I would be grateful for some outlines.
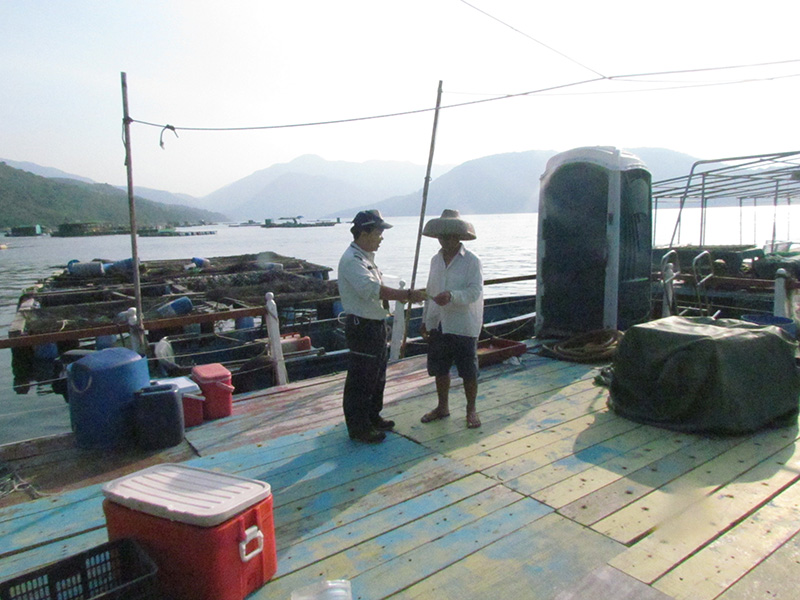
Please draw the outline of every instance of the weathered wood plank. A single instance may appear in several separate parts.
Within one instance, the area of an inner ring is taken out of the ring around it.
[[[0,582],[32,570],[37,569],[43,565],[63,559],[90,549],[108,541],[107,533],[105,528],[101,528],[63,539],[0,559]]]
[[[563,438],[501,463],[493,467],[485,469],[485,473],[501,481],[510,482],[549,464],[572,455],[576,450],[576,443],[582,451],[622,434],[638,429],[640,425],[621,419],[608,419],[603,418],[599,424],[593,424],[582,431],[580,442],[572,438]]]
[[[696,504],[691,511],[678,514],[615,560],[614,566],[647,583],[651,583],[681,561],[714,539],[788,486],[797,481],[800,468],[800,450],[793,445],[760,463],[731,482]]]
[[[771,455],[794,442],[795,434],[783,429],[763,432],[749,437],[726,452],[685,474],[593,525],[594,529],[623,543],[630,544],[682,512],[686,511],[712,493]]]
[[[538,491],[562,481],[578,473],[583,473],[594,466],[601,464],[608,463],[633,450],[650,445],[669,435],[666,430],[646,426],[642,426],[624,432],[550,462],[509,482],[509,486],[526,495],[535,496]]]
[[[321,579],[350,579],[354,586],[354,598],[381,598],[407,586],[442,567],[444,563],[451,564],[547,513],[548,509],[501,486],[496,487],[390,531],[372,531],[373,538],[271,582],[252,596],[253,600],[290,597],[291,591]],[[378,587],[370,581],[361,584],[356,579],[363,573],[375,574],[379,571],[377,579],[383,583]]]
[[[742,442],[743,438],[729,438],[720,439],[703,439],[668,455],[652,464],[628,474],[625,478],[610,484],[559,509],[558,513],[583,525],[591,525],[617,511],[661,486],[686,473]]]
[[[323,494],[283,504],[274,510],[277,538],[299,540],[309,536],[320,534],[416,496],[451,483],[469,475],[472,471],[458,462],[434,457],[427,461],[412,461],[393,468],[389,480],[383,471],[351,482],[345,482]]]
[[[535,434],[549,432],[572,420],[585,417],[590,419],[606,411],[605,391],[597,388],[589,381],[581,381],[561,390],[557,393],[548,393],[546,398],[533,398],[503,407],[503,410],[483,411],[484,424],[480,431],[480,435],[476,437],[472,431],[462,431],[432,441],[426,444],[454,458],[464,458],[481,454],[505,455],[507,459],[518,455],[517,445],[523,448],[527,445],[520,440],[531,440]]]
[[[753,515],[701,550],[656,582],[653,586],[680,600],[709,600],[716,597],[780,547],[785,542],[793,538],[800,529],[800,485],[792,485]]]
[[[3,541],[2,552],[0,557],[5,556],[44,544],[51,541],[64,539],[96,529],[105,527],[105,521],[101,506],[102,500],[102,495],[95,495],[82,502],[69,504],[63,507],[4,522],[1,533]]]
[[[461,600],[470,598],[547,599],[578,584],[586,575],[604,565],[606,558],[620,551],[622,547],[609,539],[582,528],[555,514],[550,514],[520,529],[453,564],[391,597],[406,599],[440,598],[444,600]],[[363,591],[368,594],[371,589],[364,587]],[[562,559],[565,555],[570,557],[566,562]],[[591,595],[596,599],[603,596]]]
[[[800,534],[796,534],[783,545],[719,596],[716,600],[759,600],[766,598],[777,600],[795,600],[798,594],[797,577],[797,570],[800,563]]]
[[[278,557],[279,565],[278,576],[290,573],[373,538],[376,532],[386,532],[400,527],[473,496],[481,502],[488,503],[496,502],[499,497],[505,499],[503,503],[493,506],[497,509],[516,499],[504,490],[499,489],[495,482],[477,473],[423,494],[346,524],[341,524],[335,529],[304,539],[297,538],[285,529],[281,529],[276,543],[281,549]]]
[[[594,464],[583,471],[576,466],[571,467],[580,471],[565,479],[538,490],[535,494],[536,499],[556,508],[560,508],[597,490],[621,479],[673,452],[678,448],[692,443],[695,439],[690,436],[681,436],[672,434],[653,439],[599,464]]]

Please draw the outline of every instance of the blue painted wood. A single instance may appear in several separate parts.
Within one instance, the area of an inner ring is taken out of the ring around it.
[[[58,561],[67,557],[83,552],[108,541],[107,533],[104,527],[67,538],[30,550],[0,559],[0,581],[6,580],[28,571],[35,570],[46,564]]]

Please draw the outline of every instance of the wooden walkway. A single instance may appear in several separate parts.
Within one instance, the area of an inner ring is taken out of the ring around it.
[[[437,598],[458,600],[494,598],[655,600],[668,598],[740,600],[760,598],[795,599],[800,555],[800,459],[796,427],[731,438],[710,438],[639,425],[608,412],[606,388],[594,384],[597,367],[560,362],[527,353],[519,365],[499,365],[482,371],[478,404],[483,424],[479,430],[466,430],[462,389],[452,390],[450,418],[423,426],[418,418],[435,405],[435,391],[419,357],[391,366],[384,415],[398,424],[382,445],[361,445],[348,440],[341,418],[342,375],[301,383],[287,389],[253,395],[235,404],[234,416],[187,431],[190,449],[180,447],[157,456],[138,457],[142,465],[189,458],[189,464],[267,481],[272,485],[279,571],[274,579],[249,598],[287,600],[291,591],[322,579],[350,579],[356,598]],[[0,510],[0,579],[106,542],[100,482]],[[87,476],[86,482],[114,478],[122,468],[115,465],[103,476]]]

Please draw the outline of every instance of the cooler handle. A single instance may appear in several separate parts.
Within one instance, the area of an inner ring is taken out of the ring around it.
[[[242,562],[247,562],[262,552],[264,544],[264,536],[257,526],[252,526],[245,530],[245,539],[239,543],[239,553]],[[258,542],[257,548],[248,554],[246,551],[246,547],[252,540],[257,540]]]
[[[223,382],[214,382],[225,391],[228,391],[233,392],[235,389],[235,387],[229,384],[227,384]]]

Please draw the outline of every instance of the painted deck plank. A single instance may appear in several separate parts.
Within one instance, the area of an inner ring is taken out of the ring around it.
[[[743,438],[725,438],[723,439],[703,439],[668,455],[652,464],[626,475],[624,479],[619,480],[578,499],[559,509],[558,513],[583,525],[591,525],[628,505],[647,494],[719,455],[743,441]]]
[[[722,454],[594,524],[593,529],[627,545],[643,536],[673,517],[687,510],[713,492],[782,448],[794,442],[794,435],[783,429],[763,432],[754,435]]]
[[[656,582],[653,586],[680,600],[709,600],[715,598],[770,555],[780,548],[783,543],[793,538],[800,529],[800,485],[792,485],[756,513],[695,554]]]
[[[449,567],[438,572],[391,598],[403,600],[437,598],[444,600],[460,600],[465,598],[542,599],[551,598],[579,584],[583,578],[603,565],[608,557],[622,550],[622,546],[604,537],[586,530],[555,514],[549,514]],[[605,598],[594,593],[579,598]],[[570,556],[566,562],[561,559],[566,553]],[[617,596],[604,596],[616,600]]]
[[[561,459],[571,456],[575,450],[577,443],[580,451],[585,450],[610,439],[641,427],[637,424],[619,419],[608,420],[604,418],[598,423],[594,423],[583,430],[580,440],[573,438],[562,438],[526,453],[485,469],[487,474],[501,481],[511,481],[516,479]]]
[[[572,376],[565,368],[533,381],[523,373],[515,379],[512,374],[502,379],[502,390],[493,390],[487,385],[479,385],[477,407],[484,425],[477,431],[491,431],[494,423],[501,430],[505,424],[499,419],[511,415],[517,415],[545,401],[560,399],[562,390],[570,384],[581,382],[583,386],[591,387],[591,381],[586,379],[584,370],[574,370]],[[428,402],[420,405],[415,419],[411,420],[411,426],[407,433],[421,443],[427,443],[432,440],[464,430],[465,401],[460,391],[451,389],[450,396],[451,417],[428,424],[421,424],[419,420],[423,414],[436,406],[435,392],[431,392]],[[575,373],[584,374],[584,379],[576,378]]]
[[[384,473],[378,473],[350,482],[344,482],[325,493],[283,504],[274,510],[277,537],[281,540],[300,540],[323,533],[365,517],[375,512],[456,481],[469,475],[473,472],[456,461],[434,458],[430,461],[406,463],[394,468],[391,478],[387,479]]]
[[[391,587],[401,589],[422,578],[426,570],[437,571],[443,561],[455,562],[465,555],[476,551],[507,533],[543,516],[549,510],[537,502],[524,499],[502,486],[495,486],[485,493],[474,496],[398,528],[387,531],[372,531],[372,539],[332,555],[318,562],[274,580],[250,598],[257,599],[288,598],[293,590],[322,579],[350,579],[354,586],[354,598],[380,598],[390,595],[391,591],[377,588],[369,583],[363,585],[356,582],[361,573],[383,571],[379,578],[392,581]],[[430,556],[429,552],[436,555],[436,565]],[[359,589],[369,590],[362,593]]]
[[[39,568],[44,565],[78,554],[108,541],[107,530],[103,527],[46,544],[20,553],[5,557],[0,560],[0,582],[16,576]]]
[[[91,530],[105,527],[105,522],[101,507],[102,496],[95,495],[82,502],[71,504],[62,508],[36,514],[10,521],[6,521],[3,525],[2,537],[3,543],[0,558],[4,556],[53,541],[68,538]]]
[[[768,458],[696,504],[691,511],[679,514],[614,561],[614,566],[647,583],[651,583],[681,561],[715,539],[719,534],[744,518],[756,508],[769,501],[784,489],[797,481],[800,468],[800,450],[790,446],[787,451],[780,452]]]
[[[499,498],[505,498],[505,503],[496,505],[496,509],[518,499],[499,488],[495,482],[477,473],[465,478],[369,515],[356,521],[340,525],[335,529],[304,539],[298,539],[285,529],[280,530],[276,544],[282,548],[278,556],[279,567],[277,575],[281,576],[295,571],[375,537],[375,531],[386,532],[398,528],[474,496],[477,501],[488,506]]]
[[[514,412],[497,415],[492,411],[482,413],[482,419],[490,418],[490,422],[483,425],[480,436],[476,439],[472,432],[461,432],[433,440],[428,445],[454,458],[465,458],[481,454],[504,455],[507,460],[524,452],[526,444],[525,440],[531,441],[533,435],[552,432],[552,430],[576,419],[592,419],[605,410],[605,393],[588,382],[581,382],[565,388],[558,394],[550,394],[547,400],[531,407],[528,402],[520,403],[512,408]],[[569,431],[565,431],[564,435],[569,435]]]
[[[633,450],[648,446],[669,435],[665,430],[645,426],[641,426],[624,432],[597,443],[573,452],[569,455],[550,462],[507,483],[511,487],[527,495],[533,496],[540,490],[570,477],[577,473],[583,473],[594,466],[600,464],[608,463]]]
[[[796,534],[781,547],[724,592],[717,600],[760,600],[764,598],[769,598],[775,600],[795,600],[798,594],[797,575],[797,570],[800,563],[800,534]]]
[[[639,470],[674,452],[678,448],[690,444],[696,440],[688,436],[666,435],[647,442],[607,461],[592,466],[563,480],[536,491],[535,495],[536,499],[556,508],[560,508],[590,493],[626,477],[626,476]]]

